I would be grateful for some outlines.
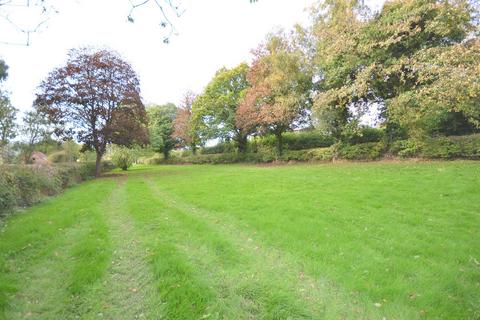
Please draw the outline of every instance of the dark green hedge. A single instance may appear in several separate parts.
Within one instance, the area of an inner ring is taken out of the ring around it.
[[[430,159],[471,159],[473,160],[480,159],[480,134],[475,134],[475,135],[439,137],[423,139],[424,140],[414,140],[414,139],[398,141],[394,143],[390,150],[392,154],[405,158],[412,157],[418,157]]]
[[[304,150],[308,149],[328,147],[334,144],[334,141],[332,137],[324,135],[316,131],[298,131],[296,132],[288,132],[283,135],[283,143],[284,150]],[[268,135],[268,136],[257,138],[248,142],[248,153],[256,153],[260,150],[271,149],[272,151],[276,149],[276,137],[272,135]],[[236,148],[234,142],[221,142],[217,144],[218,145],[202,148],[201,154],[208,155],[228,153],[236,153]]]
[[[349,143],[338,143],[328,147],[299,150],[285,150],[282,156],[278,156],[274,148],[264,141],[258,145],[254,152],[248,152],[244,154],[239,154],[234,152],[190,155],[173,157],[166,161],[160,158],[153,158],[145,163],[152,164],[220,164],[246,162],[257,163],[266,163],[276,161],[330,161],[334,159],[365,161],[378,160],[386,155],[404,158],[419,157],[429,159],[480,159],[480,135],[440,137],[425,139],[421,141],[411,139],[407,140],[395,141],[388,149],[382,137],[373,132],[363,137],[367,140],[380,140],[376,142],[368,142],[355,144]]]
[[[379,142],[367,142],[369,143],[354,144],[356,145],[342,144],[336,146],[336,156],[341,159],[350,160],[375,160],[380,158],[383,156],[385,147],[383,143]]]
[[[380,142],[384,140],[385,138],[385,133],[383,129],[369,127],[365,126],[360,129],[356,134],[349,138],[346,142],[349,144],[358,144],[376,142]]]
[[[283,145],[284,150],[301,150],[317,148],[321,148],[328,147],[334,144],[334,140],[331,136],[327,136],[320,133],[316,131],[299,131],[297,132],[288,132],[283,135]],[[269,135],[250,142],[250,150],[254,151],[256,147],[267,147],[272,149],[276,149],[277,142],[275,136]]]
[[[43,166],[5,165],[0,167],[0,217],[9,213],[16,207],[27,207],[40,201],[45,197],[57,194],[64,189],[82,181],[94,177],[95,173],[95,163],[88,163],[78,164],[75,163],[51,166]],[[112,169],[112,164],[109,162],[103,162],[101,168],[105,171]]]

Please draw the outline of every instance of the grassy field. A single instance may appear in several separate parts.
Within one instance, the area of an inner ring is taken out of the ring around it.
[[[245,166],[174,166],[136,167],[127,174],[108,177],[85,183],[69,190],[61,196],[19,213],[6,221],[0,231],[0,319],[480,319],[480,164],[475,162],[436,162],[432,163],[377,163],[267,167]]]

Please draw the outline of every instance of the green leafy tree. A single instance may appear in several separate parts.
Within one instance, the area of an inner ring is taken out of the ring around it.
[[[233,140],[236,144],[239,152],[245,152],[247,145],[247,139],[250,132],[238,126],[235,120],[237,110],[249,87],[247,79],[247,75],[249,68],[246,63],[243,63],[232,69],[223,68],[218,71],[215,76],[206,87],[203,94],[197,97],[192,107],[193,120],[197,127],[201,131],[203,136],[209,139],[217,138],[226,141]]]
[[[314,111],[316,115],[316,126],[325,133],[333,135],[337,140],[341,140],[346,133],[355,129],[356,118],[350,107],[353,105],[359,108],[365,106],[365,101],[360,97],[356,97],[348,84],[355,80],[357,68],[365,64],[363,56],[359,54],[358,47],[361,31],[368,18],[369,13],[362,1],[350,0],[327,0],[318,3],[313,12],[314,24],[312,28],[313,39],[312,43],[315,53],[313,58],[317,81],[317,93],[314,104]]]
[[[302,51],[298,49],[286,35],[282,33],[268,35],[266,43],[256,50],[253,64],[248,74],[248,80],[252,86],[247,90],[244,98],[236,113],[236,126],[247,132],[255,131],[261,134],[270,133],[275,135],[277,139],[277,152],[281,156],[283,147],[282,134],[299,126],[307,120],[308,111],[310,107],[310,98],[312,83],[312,75]]]
[[[76,161],[79,158],[80,154],[81,146],[77,144],[74,140],[67,140],[62,144],[62,148],[65,153],[66,158],[67,162],[72,162]]]
[[[170,151],[175,148],[176,142],[173,136],[174,127],[173,126],[177,112],[177,107],[171,103],[163,105],[150,105],[147,109],[149,133],[150,137],[150,145],[155,152],[159,152],[163,154],[165,159],[168,159]]]
[[[16,127],[17,129],[16,121],[16,117],[18,110],[12,106],[9,98],[0,91],[0,147],[7,145],[10,140],[16,137]]]
[[[328,1],[317,11],[314,30],[317,49],[316,63],[321,81],[321,90],[316,99],[315,108],[320,122],[325,118],[337,132],[337,136],[355,120],[354,115],[360,115],[374,107],[380,106],[380,118],[386,127],[397,128],[398,124],[408,127],[410,134],[423,134],[454,114],[474,126],[478,125],[477,103],[478,79],[474,72],[478,69],[478,49],[475,18],[478,14],[471,1],[464,0],[452,1],[423,0],[419,1],[398,0],[386,2],[379,14],[371,15],[362,6],[361,1]]]
[[[22,136],[23,134],[25,140],[23,153],[25,162],[28,163],[36,145],[48,139],[52,132],[50,129],[50,123],[48,119],[45,115],[41,113],[36,110],[26,112],[23,118],[23,124],[21,128]]]
[[[18,111],[17,109],[13,107],[8,96],[4,91],[0,89],[0,147],[4,147],[8,144],[9,140],[15,138],[16,134],[16,115]],[[8,75],[8,67],[4,61],[0,59],[0,83],[6,79]]]
[[[0,82],[1,82],[7,78],[8,74],[8,67],[4,60],[0,59]]]

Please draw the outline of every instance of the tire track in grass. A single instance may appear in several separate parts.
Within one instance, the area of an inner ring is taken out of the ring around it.
[[[57,198],[52,199],[10,219],[0,234],[0,264],[2,272],[0,276],[0,282],[7,284],[10,288],[9,292],[0,292],[0,296],[4,295],[4,308],[0,308],[0,319],[20,319],[25,318],[54,319],[65,318],[65,311],[69,303],[68,299],[69,293],[68,287],[71,274],[74,269],[74,264],[69,253],[82,239],[92,214],[95,209],[102,200],[103,194],[109,192],[111,185],[107,182],[93,184],[87,183],[68,191]],[[92,206],[85,206],[87,197]]]
[[[31,318],[42,319],[54,319],[63,318],[68,304],[66,297],[70,296],[66,286],[71,269],[71,259],[67,253],[73,248],[77,240],[80,241],[83,234],[83,226],[84,220],[64,233],[62,238],[53,240],[48,249],[42,250],[42,258],[36,256],[35,263],[31,264],[29,260],[22,261],[18,259],[11,263],[10,270],[14,272],[17,279],[17,285],[9,298],[9,306],[3,318],[0,315],[0,319],[25,319]]]
[[[216,225],[211,225],[202,219],[178,208],[178,206],[171,206],[149,178],[147,183],[159,205],[166,206],[162,211],[163,219],[168,219],[170,223],[176,230],[180,230],[178,248],[185,252],[185,253],[207,281],[216,291],[217,297],[212,309],[221,318],[230,318],[247,319],[251,318],[272,319],[315,319],[315,314],[303,299],[298,299],[298,295],[272,275],[275,270],[264,270],[257,261],[258,257],[252,257],[240,246],[231,240],[232,234],[226,235],[218,229]]]
[[[365,305],[356,294],[349,294],[330,281],[311,277],[305,273],[300,263],[286,253],[274,248],[264,246],[255,240],[256,234],[248,231],[248,227],[228,216],[202,209],[185,202],[161,188],[150,178],[146,178],[149,184],[158,198],[163,200],[167,207],[173,208],[195,220],[208,226],[230,242],[240,253],[248,257],[249,263],[244,266],[244,270],[225,271],[233,273],[226,281],[228,287],[233,288],[234,292],[248,298],[254,305],[249,307],[256,312],[261,312],[260,308],[268,308],[262,312],[268,318],[278,319],[294,310],[282,310],[282,304],[294,297],[302,304],[308,306],[309,312],[305,315],[297,314],[295,318],[303,316],[308,318],[327,319],[351,318],[351,314],[356,314],[355,319],[382,319],[382,312],[372,306]],[[275,294],[268,295],[276,285],[276,290]]]
[[[73,265],[71,272],[67,281],[68,285],[67,287],[69,295],[68,304],[65,314],[65,319],[74,319],[83,318],[85,314],[90,311],[90,305],[87,296],[96,290],[93,290],[96,286],[103,278],[106,273],[112,253],[112,246],[109,238],[109,234],[105,218],[102,213],[103,209],[103,204],[93,210],[87,225],[86,231],[71,250],[71,258]]]
[[[150,304],[147,308],[146,319],[206,319],[210,314],[208,308],[209,302],[215,299],[214,293],[211,289],[199,276],[191,266],[187,258],[180,252],[175,244],[176,239],[175,235],[179,230],[171,229],[172,225],[159,217],[163,209],[155,200],[145,183],[136,179],[130,178],[126,183],[127,210],[134,221],[139,238],[144,248],[143,253],[148,260],[154,280],[156,294],[161,303]]]
[[[142,319],[151,313],[153,306],[162,304],[155,293],[153,274],[150,269],[143,249],[141,245],[132,220],[127,211],[125,178],[121,178],[118,182],[118,186],[107,199],[103,209],[104,215],[106,219],[113,249],[111,260],[103,281],[99,283],[91,290],[87,300],[91,310],[85,314],[85,318],[122,319]]]

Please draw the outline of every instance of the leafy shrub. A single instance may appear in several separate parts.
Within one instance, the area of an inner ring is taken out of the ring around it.
[[[403,140],[395,141],[392,145],[390,149],[390,152],[395,155],[397,155],[403,158],[406,158],[418,156],[419,153],[421,149],[421,143],[417,141],[412,139],[407,139],[409,140]]]
[[[11,211],[15,207],[16,203],[16,198],[14,189],[12,189],[12,184],[8,182],[14,178],[7,172],[1,169],[0,174],[0,217],[5,214]]]
[[[242,157],[235,153],[227,153],[223,154],[211,154],[201,155],[203,154],[193,156],[183,157],[175,160],[173,159],[167,160],[177,164],[178,162],[187,164],[222,164],[235,163],[241,161]]]
[[[71,160],[69,156],[66,151],[62,150],[53,153],[48,156],[48,160],[53,163],[61,163],[70,162]]]
[[[125,171],[133,164],[134,158],[133,152],[129,149],[124,147],[117,147],[114,151],[112,155],[111,159],[113,163],[116,167],[120,168]]]
[[[289,151],[285,152],[281,158],[281,160],[286,161],[331,161],[333,158],[333,150],[330,146],[329,148],[319,148],[304,150],[297,150]]]
[[[234,144],[230,142],[221,142],[214,146],[206,147],[200,150],[202,154],[214,154],[229,153],[233,153],[237,150],[236,149]]]
[[[41,201],[44,197],[54,195],[60,192],[64,189],[86,179],[93,177],[95,173],[95,163],[86,163],[82,164],[72,163],[63,165],[49,166],[22,166],[16,165],[0,166],[0,216],[4,215],[12,211],[15,206],[28,206]],[[111,168],[112,164],[109,162],[102,162],[102,168]]]
[[[382,156],[384,149],[383,143],[377,142],[368,142],[370,143],[365,143],[353,145],[345,144],[340,144],[336,146],[336,153],[339,158],[349,160],[374,160],[378,159]]]
[[[375,128],[366,126],[362,126],[352,137],[351,136],[348,142],[350,144],[359,144],[373,142],[379,142],[383,140],[385,135],[383,129]]]
[[[261,163],[266,163],[276,161],[330,161],[334,158],[349,160],[375,160],[380,159],[387,150],[391,154],[406,158],[418,156],[428,158],[437,158],[446,159],[457,158],[480,159],[480,135],[434,138],[422,141],[417,141],[412,139],[396,141],[393,142],[389,150],[386,148],[384,140],[381,136],[376,133],[372,133],[367,139],[380,139],[379,142],[371,142],[355,144],[349,144],[341,143],[333,145],[329,147],[300,150],[286,150],[282,156],[277,156],[275,150],[275,145],[270,145],[263,142],[256,145],[255,152],[248,152],[245,154],[234,153],[200,154],[195,155],[189,154],[182,156],[173,157],[167,161],[157,157],[150,158],[147,163],[152,164],[215,164],[244,162]]]
[[[137,163],[141,164],[150,165],[156,165],[161,164],[164,160],[163,156],[161,156],[158,154],[155,155],[151,157],[139,157],[141,158],[137,159]],[[172,157],[172,155],[170,155],[169,160],[178,158],[176,157]]]
[[[19,167],[15,172],[15,187],[17,194],[17,205],[22,206],[29,206],[37,202],[41,199],[42,194],[43,184],[40,176],[33,170],[29,168],[25,167]]]
[[[96,162],[83,162],[85,163],[80,163],[79,172],[80,170],[79,174],[82,180],[87,180],[91,178],[95,177],[96,166]],[[116,167],[113,163],[112,161],[102,161],[101,164],[101,170],[102,172],[106,172],[112,170]]]
[[[320,161],[330,161],[332,160],[334,156],[334,152],[333,147],[328,147],[330,148],[320,148],[309,150],[307,152],[309,160]]]
[[[449,159],[459,158],[472,159],[480,159],[480,135],[457,136],[441,137],[428,139],[424,141],[421,153],[422,157],[428,158]]]
[[[453,159],[457,158],[470,159],[480,159],[480,134],[475,135],[459,136],[446,136],[431,138],[427,138],[421,141],[412,139],[397,141],[393,143],[390,151],[391,153],[405,158],[418,156],[420,157],[432,159]]]
[[[111,161],[110,161],[105,160],[101,162],[101,171],[103,172],[107,172],[112,170],[116,168],[116,165]]]
[[[284,150],[302,150],[316,148],[328,147],[333,145],[334,141],[332,137],[322,134],[316,131],[300,131],[296,132],[288,132],[283,135]],[[250,151],[256,152],[255,147],[259,148],[263,147],[267,147],[275,151],[276,145],[276,138],[272,135],[259,138],[255,141],[250,142]]]
[[[87,175],[84,179],[82,175],[82,168],[86,166],[84,166],[73,164],[68,165],[56,166],[56,172],[57,180],[61,189],[65,189],[66,188],[74,185],[82,181],[90,177]]]

